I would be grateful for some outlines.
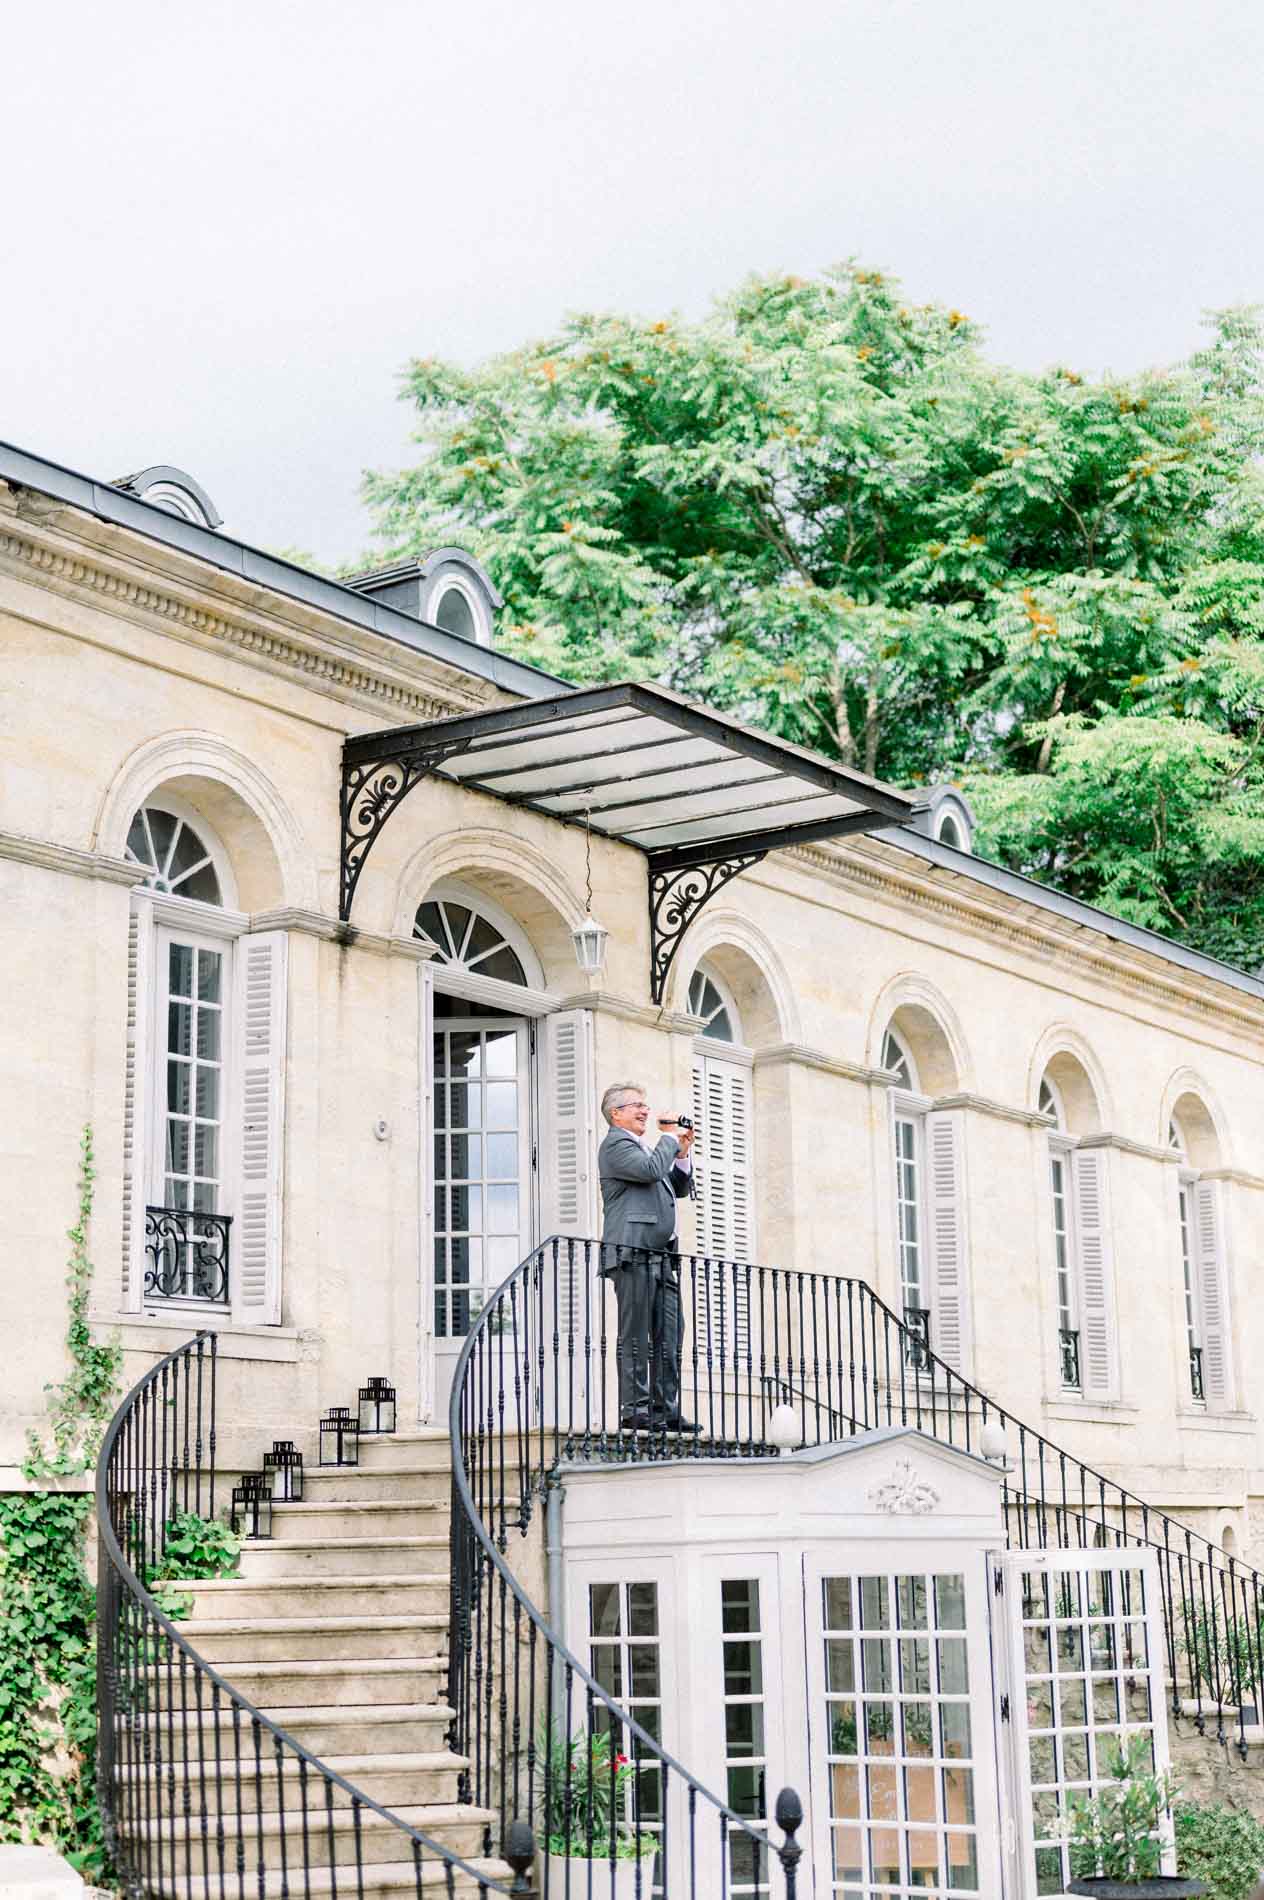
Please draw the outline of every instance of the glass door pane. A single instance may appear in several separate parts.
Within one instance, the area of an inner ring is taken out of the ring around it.
[[[224,1232],[212,1221],[190,1218],[225,1215],[225,1088],[227,953],[221,945],[161,932],[158,938],[159,996],[159,1097],[163,1106],[150,1204],[188,1218],[169,1219],[156,1228],[145,1292],[167,1298],[222,1301],[227,1295]]]
[[[468,1018],[444,1020],[434,1031],[434,1156],[435,1190],[434,1325],[437,1340],[463,1338],[489,1293],[515,1269],[530,1251],[527,1024],[503,1018],[484,1021]]]

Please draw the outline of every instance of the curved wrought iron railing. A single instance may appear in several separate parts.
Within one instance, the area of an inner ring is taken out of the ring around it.
[[[684,1432],[636,1433],[609,1426],[614,1347],[594,1275],[614,1254],[595,1243],[554,1239],[536,1251],[494,1291],[467,1336],[455,1372],[450,1408],[453,1466],[450,1702],[455,1710],[452,1745],[471,1762],[467,1797],[500,1813],[534,1817],[541,1840],[541,1900],[713,1900],[713,1896],[795,1895],[803,1809],[796,1791],[783,1788],[774,1801],[759,1775],[757,1791],[739,1804],[713,1793],[667,1749],[619,1683],[603,1684],[567,1646],[509,1561],[513,1532],[525,1537],[539,1503],[568,1459],[645,1460],[685,1446]],[[750,1451],[755,1411],[731,1422]],[[774,1845],[769,1825],[774,1819],[784,1838]]]
[[[694,1425],[624,1429],[618,1395],[621,1370],[613,1301],[603,1296],[601,1271],[614,1260],[597,1242],[555,1238],[539,1249],[495,1292],[475,1322],[459,1360],[450,1413],[454,1457],[451,1666],[454,1746],[471,1761],[468,1796],[505,1814],[557,1813],[558,1759],[565,1790],[575,1724],[581,1752],[606,1735],[631,1757],[629,1780],[619,1791],[625,1827],[656,1842],[654,1892],[687,1895],[722,1890],[714,1876],[721,1866],[733,1892],[769,1890],[768,1789],[758,1784],[744,1809],[707,1790],[629,1712],[626,1695],[596,1681],[532,1601],[511,1560],[566,1463],[642,1464],[669,1457],[766,1455],[774,1409],[791,1406],[802,1443],[824,1443],[882,1426],[908,1425],[1002,1465],[1005,1524],[1010,1547],[1145,1545],[1158,1552],[1172,1709],[1227,1743],[1234,1729],[1243,1756],[1264,1678],[1264,1576],[1059,1447],[955,1371],[933,1349],[922,1318],[910,1326],[860,1280],[684,1254],[675,1263],[685,1327],[679,1403]],[[697,1885],[703,1858],[713,1885]]]
[[[169,1523],[177,1511],[214,1516],[216,1503],[216,1338],[204,1333],[161,1360],[130,1392],[108,1427],[95,1475],[98,1534],[98,1788],[108,1857],[129,1900],[149,1895],[182,1900],[271,1900],[271,1896],[362,1896],[390,1874],[392,1892],[425,1896],[530,1894],[524,1877],[534,1850],[529,1835],[506,1842],[506,1856],[519,1872],[513,1888],[410,1825],[319,1760],[198,1654],[147,1587],[163,1553]]]

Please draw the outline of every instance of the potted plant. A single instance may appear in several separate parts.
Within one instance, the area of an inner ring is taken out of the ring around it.
[[[657,1836],[637,1830],[626,1818],[633,1770],[628,1758],[613,1748],[609,1731],[581,1731],[571,1738],[546,1727],[540,1737],[542,1864],[540,1881],[543,1900],[623,1900],[649,1900]]]
[[[1170,1774],[1156,1775],[1150,1768],[1150,1743],[1145,1736],[1134,1736],[1125,1749],[1116,1749],[1109,1765],[1113,1778],[1092,1797],[1070,1795],[1067,1828],[1072,1877],[1067,1893],[1107,1900],[1142,1900],[1142,1896],[1164,1896],[1166,1900],[1207,1894],[1203,1881],[1160,1872],[1163,1852],[1162,1818],[1170,1808],[1175,1788]]]

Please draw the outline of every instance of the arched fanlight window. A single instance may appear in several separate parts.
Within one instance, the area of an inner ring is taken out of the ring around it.
[[[483,976],[525,986],[528,980],[520,957],[497,924],[473,908],[448,897],[424,901],[416,915],[414,935],[429,937],[438,947],[436,962]]]
[[[223,904],[221,884],[210,849],[201,834],[184,818],[150,803],[136,813],[128,833],[125,850],[127,857],[145,870],[144,887],[156,892],[218,906]]]
[[[916,1090],[917,1084],[912,1059],[906,1047],[893,1030],[888,1029],[883,1041],[880,1067],[894,1074],[898,1085],[909,1090]]]
[[[1065,1129],[1065,1119],[1061,1102],[1056,1091],[1046,1077],[1041,1082],[1038,1097],[1038,1108],[1041,1113],[1052,1116],[1059,1129]]]
[[[478,625],[468,596],[464,588],[457,584],[451,584],[444,589],[439,598],[434,611],[435,624],[446,631],[474,642],[478,637]]]
[[[713,978],[700,968],[693,974],[688,991],[688,1012],[704,1021],[703,1036],[718,1041],[732,1043],[739,1041],[738,1025],[735,1008],[730,998],[723,993]]]

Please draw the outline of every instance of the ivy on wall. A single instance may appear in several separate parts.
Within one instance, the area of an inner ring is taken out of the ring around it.
[[[0,1497],[0,1841],[51,1841],[90,1877],[103,1869],[103,1852],[95,1786],[95,1595],[84,1560],[92,1497],[79,1491],[35,1490]],[[75,1478],[91,1472],[116,1401],[122,1349],[93,1342],[88,1317],[93,1272],[89,1244],[95,1173],[91,1127],[85,1127],[80,1146],[77,1223],[67,1233],[71,1246],[67,1275],[69,1376],[49,1389],[50,1435],[47,1442],[31,1432],[22,1469],[29,1483]]]

